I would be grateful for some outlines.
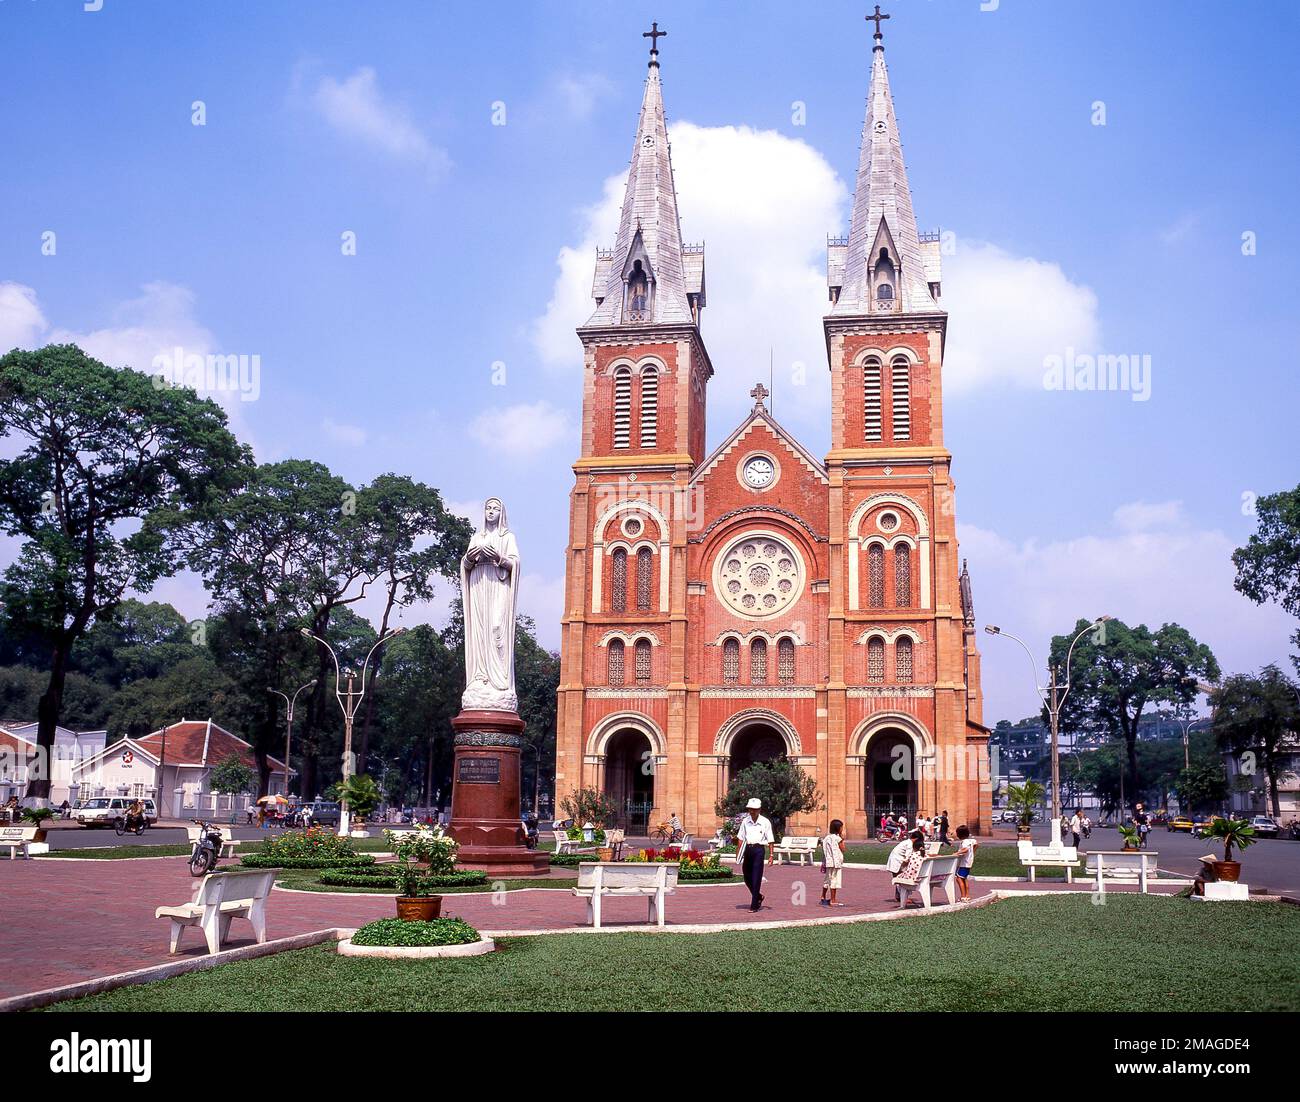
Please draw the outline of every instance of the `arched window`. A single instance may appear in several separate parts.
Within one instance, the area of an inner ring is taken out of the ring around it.
[[[635,676],[636,684],[641,685],[649,684],[651,677],[651,642],[647,639],[638,639],[635,645],[634,657],[635,663]]]
[[[882,365],[879,359],[871,358],[864,365],[864,433],[866,441],[878,441],[882,439],[881,419],[882,387]]]
[[[904,636],[897,639],[895,646],[895,680],[900,683],[910,683],[913,678],[913,643],[910,637]]]
[[[894,551],[895,565],[894,577],[895,585],[895,606],[901,608],[911,607],[911,570],[910,549],[908,545],[901,543],[896,546]]]
[[[651,585],[653,566],[651,548],[643,547],[637,551],[636,560],[636,607],[638,611],[648,611],[651,606]]]
[[[645,367],[641,373],[640,446],[644,448],[654,448],[657,444],[658,371],[653,367]]]
[[[625,682],[625,646],[622,640],[613,640],[609,643],[607,656],[608,668],[608,683],[612,686],[622,686]]]
[[[757,685],[767,684],[768,678],[768,650],[766,641],[760,638],[753,641],[751,646],[750,665],[750,683]]]
[[[868,640],[868,662],[867,677],[869,682],[884,682],[884,640],[878,636],[874,636]]]
[[[868,549],[868,607],[875,608],[883,608],[885,604],[884,565],[884,546],[878,543],[873,543]]]
[[[876,296],[879,301],[888,301],[893,299],[893,288],[891,284],[887,282],[882,282],[877,286]]]
[[[899,356],[892,361],[891,387],[892,431],[894,440],[910,440],[910,365],[905,357]]]
[[[778,677],[780,682],[786,684],[793,683],[795,679],[795,645],[793,640],[788,637],[783,637],[778,642]]]
[[[626,549],[619,547],[613,553],[610,608],[615,612],[625,612],[627,608],[628,566]]]
[[[724,684],[736,684],[739,679],[739,641],[734,638],[729,638],[724,641],[722,657],[722,676]]]
[[[615,449],[630,447],[631,398],[632,390],[632,379],[630,369],[624,366],[617,369],[614,376],[614,402],[613,445]]]

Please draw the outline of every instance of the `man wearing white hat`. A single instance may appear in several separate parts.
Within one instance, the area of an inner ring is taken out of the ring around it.
[[[751,797],[746,804],[748,815],[741,820],[737,836],[738,854],[737,860],[741,864],[744,880],[751,893],[751,912],[758,912],[764,898],[761,892],[765,856],[769,867],[774,861],[774,838],[770,821],[760,814],[762,800]]]

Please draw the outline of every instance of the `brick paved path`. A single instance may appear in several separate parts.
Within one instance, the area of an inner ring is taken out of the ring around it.
[[[5,903],[0,929],[0,998],[164,963],[167,959],[167,922],[154,918],[155,907],[187,902],[195,885],[183,857],[136,860],[0,860],[0,899]],[[777,866],[768,870],[765,908],[755,915],[748,910],[748,893],[743,885],[683,886],[668,900],[668,925],[786,921],[878,913],[894,909],[890,884],[883,870],[846,869],[841,899],[847,906],[833,910],[819,906],[821,875],[817,867]],[[571,930],[585,925],[585,903],[566,890],[541,890],[444,896],[444,914],[461,917],[484,931]],[[268,935],[273,939],[333,927],[353,927],[394,914],[393,897],[276,891],[267,904]],[[603,903],[603,924],[613,927],[643,925],[647,917],[645,900],[607,898]],[[186,930],[180,955],[202,956],[207,949],[198,930]],[[236,919],[227,948],[252,943],[248,925]],[[1001,883],[1002,888],[1064,891],[1065,885]],[[972,883],[972,895],[978,897],[999,886],[998,882]]]

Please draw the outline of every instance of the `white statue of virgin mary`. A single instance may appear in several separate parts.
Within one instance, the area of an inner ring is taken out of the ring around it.
[[[498,497],[485,501],[483,525],[472,537],[467,552],[461,562],[461,580],[464,616],[466,687],[462,697],[462,709],[517,712],[514,668],[515,617],[519,572],[519,553],[514,535],[509,529],[504,505]]]

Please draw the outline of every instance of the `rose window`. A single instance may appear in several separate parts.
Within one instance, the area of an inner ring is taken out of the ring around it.
[[[795,602],[802,592],[804,581],[804,567],[799,553],[781,538],[767,533],[751,533],[734,541],[719,558],[715,567],[715,591],[724,604],[737,613],[750,618],[763,618],[779,614]]]

